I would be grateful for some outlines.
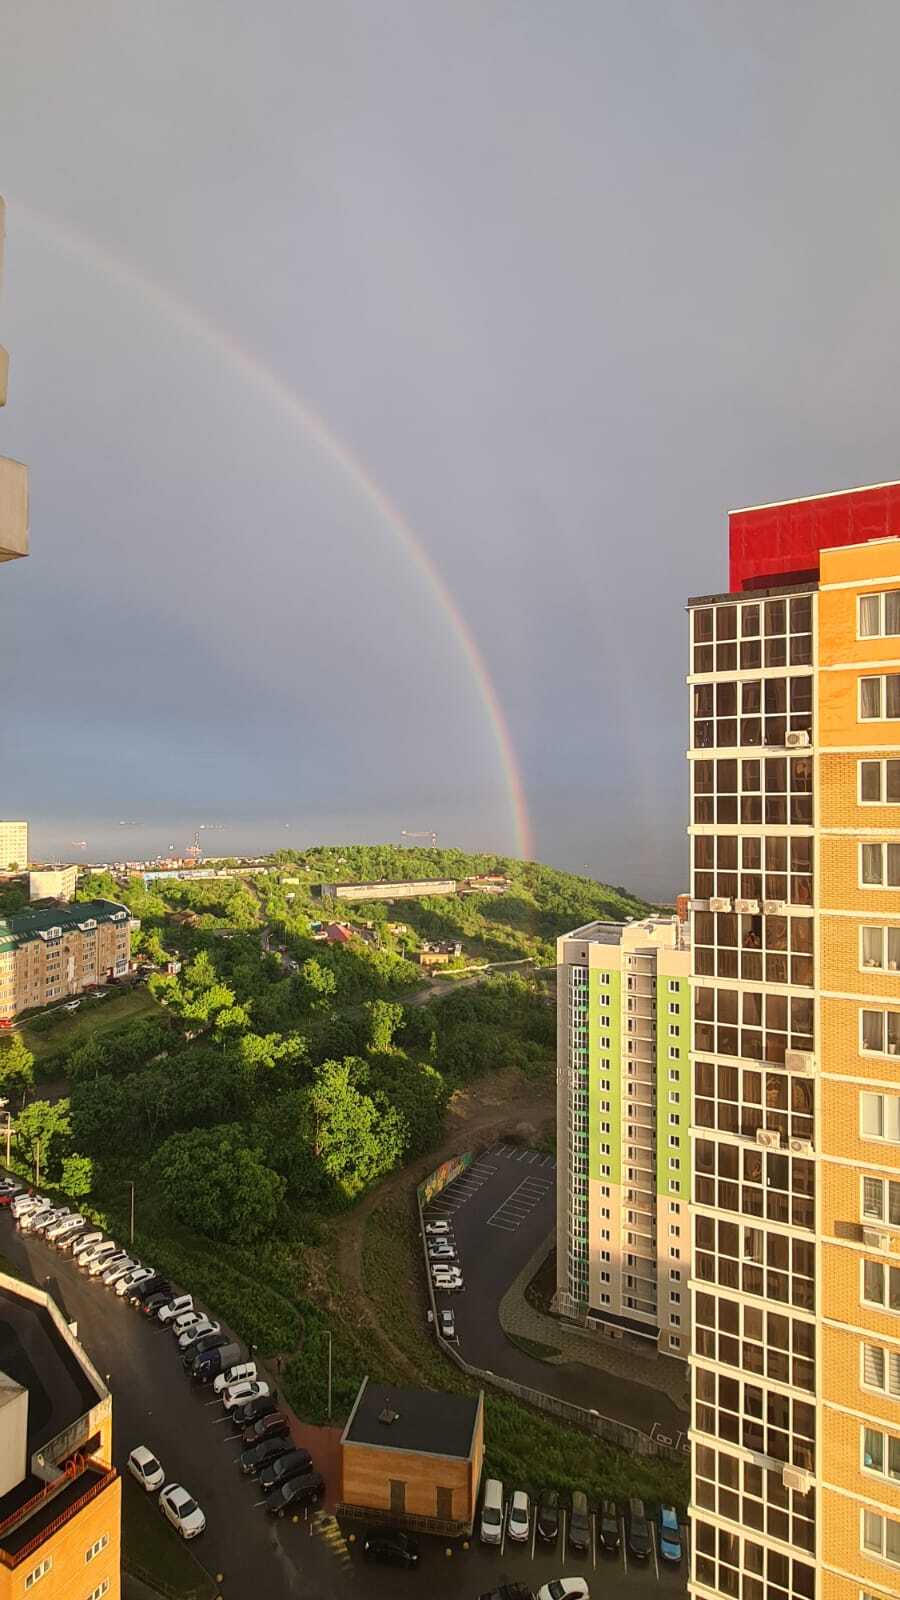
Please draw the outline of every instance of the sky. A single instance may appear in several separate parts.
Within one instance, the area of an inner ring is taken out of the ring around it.
[[[9,406],[0,415],[0,451],[31,466],[31,556],[0,573],[0,815],[31,818],[33,856],[140,856],[200,837],[216,852],[436,832],[441,844],[535,856],[663,899],[686,883],[686,597],[727,587],[727,508],[899,478],[897,353],[900,342],[897,64],[900,10],[892,3],[581,0],[378,0],[240,0],[5,0],[0,61],[0,189],[9,205],[0,339],[11,355]]]

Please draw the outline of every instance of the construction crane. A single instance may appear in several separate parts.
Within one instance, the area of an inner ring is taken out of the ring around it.
[[[199,836],[199,829],[194,834],[191,845],[187,847],[184,853],[185,859],[189,859],[196,862],[201,859],[202,853]]]
[[[429,840],[431,847],[437,847],[437,835],[435,831],[425,830],[417,832],[403,829],[401,832],[401,839],[406,840]]]

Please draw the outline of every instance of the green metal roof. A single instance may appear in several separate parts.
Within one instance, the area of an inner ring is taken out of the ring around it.
[[[59,928],[63,934],[78,930],[88,919],[102,924],[122,919],[121,913],[130,918],[131,914],[126,906],[106,900],[92,900],[45,908],[28,909],[0,917],[0,951],[6,951],[31,942],[50,929]]]

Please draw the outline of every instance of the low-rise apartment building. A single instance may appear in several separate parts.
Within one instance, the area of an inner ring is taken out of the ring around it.
[[[53,899],[64,902],[71,902],[75,896],[78,872],[78,867],[74,864],[66,866],[40,867],[29,872],[29,898],[32,902],[47,899]]]
[[[629,1340],[685,1360],[689,1350],[690,1071],[689,941],[686,924],[671,916],[624,924],[593,922],[558,940],[558,1099],[557,1310],[611,1337]]]
[[[129,972],[132,933],[140,926],[125,906],[106,900],[78,902],[72,906],[32,909],[0,917],[0,1021],[8,1021],[23,1012],[62,999]]]
[[[112,1397],[49,1295],[41,1290],[0,1273],[0,1600],[13,1600],[38,1588],[43,1600],[119,1600],[121,1555],[121,1482],[112,1461]]]

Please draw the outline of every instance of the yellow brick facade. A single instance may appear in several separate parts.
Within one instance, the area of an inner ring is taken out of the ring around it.
[[[818,1200],[820,1313],[819,1506],[821,1600],[860,1600],[861,1590],[886,1600],[900,1592],[900,1568],[868,1554],[863,1546],[862,1515],[865,1506],[900,1522],[900,1484],[863,1467],[862,1430],[866,1425],[900,1437],[900,1399],[862,1387],[862,1346],[877,1345],[887,1356],[900,1351],[900,1313],[863,1302],[864,1262],[878,1262],[888,1279],[892,1265],[900,1270],[900,1233],[872,1220],[865,1225],[890,1236],[889,1253],[863,1246],[862,1175],[900,1179],[900,1144],[861,1137],[860,1093],[866,1088],[900,1095],[900,1057],[861,1050],[860,1015],[863,1008],[900,1013],[900,972],[862,966],[861,927],[900,927],[900,888],[862,886],[860,843],[900,841],[900,806],[860,804],[858,761],[865,756],[900,759],[900,720],[859,720],[859,677],[900,670],[900,636],[858,638],[859,595],[900,587],[900,539],[822,553],[818,605],[816,764],[818,985],[817,1036],[819,1122]]]
[[[121,1542],[121,1480],[117,1475],[111,1482],[35,1550],[11,1568],[0,1564],[0,1600],[17,1600],[33,1592],[44,1600],[86,1600],[106,1579],[110,1585],[102,1600],[120,1600]],[[26,1589],[27,1577],[46,1559],[51,1559],[52,1567],[32,1588]],[[105,1536],[109,1541],[89,1562],[86,1557],[93,1546]]]

